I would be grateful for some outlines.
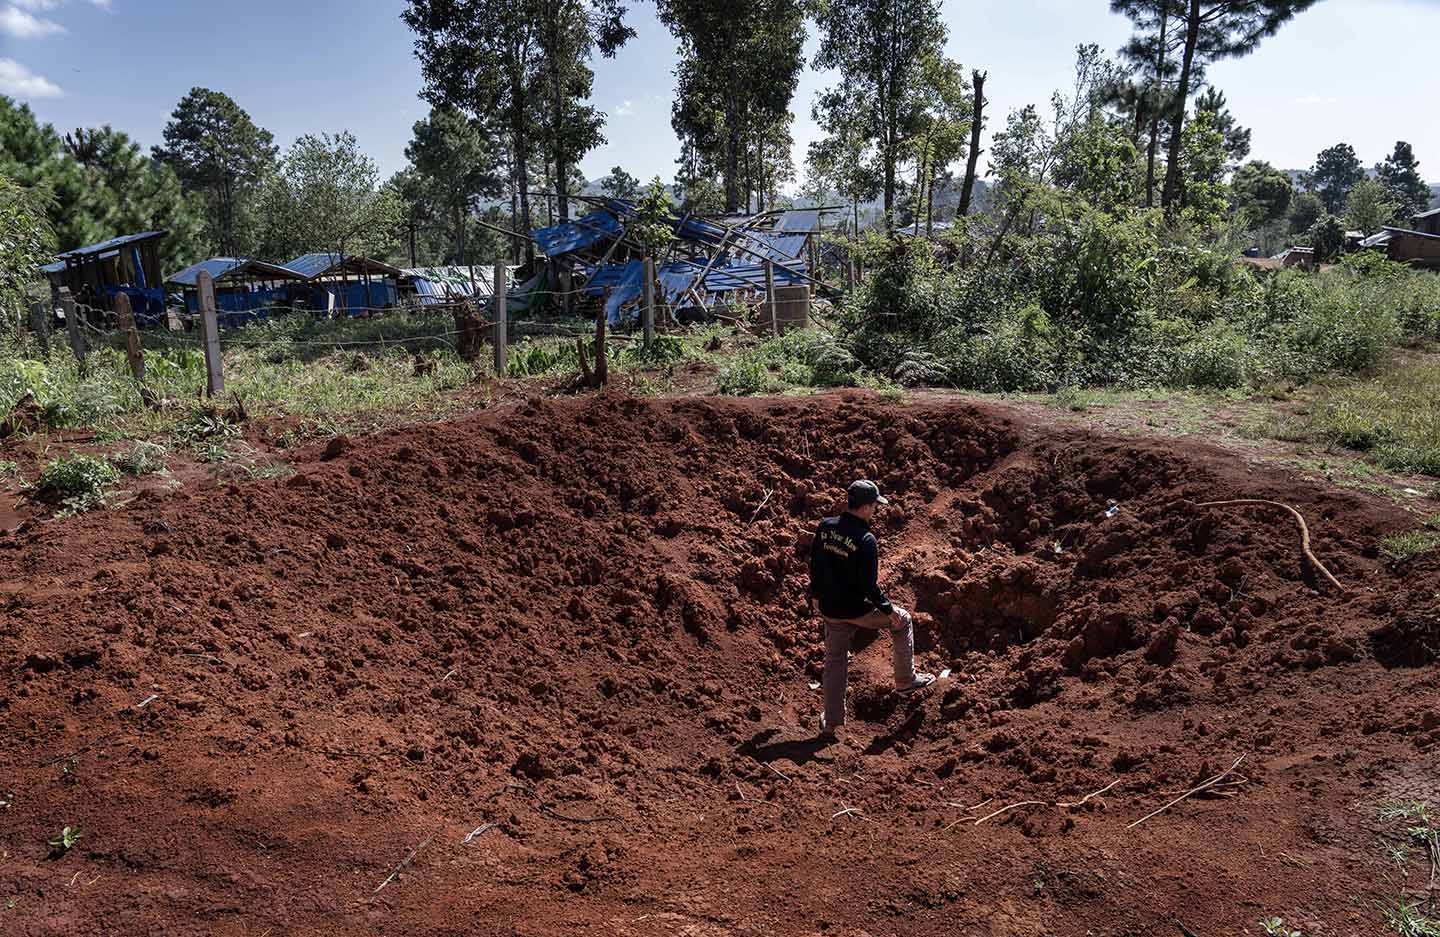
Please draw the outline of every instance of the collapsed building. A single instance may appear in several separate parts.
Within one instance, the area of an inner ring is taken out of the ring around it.
[[[719,303],[751,301],[768,295],[791,306],[803,292],[807,307],[812,288],[820,285],[815,272],[823,207],[771,211],[753,215],[706,218],[673,210],[665,220],[673,231],[671,242],[655,258],[654,300],[676,322],[710,318]],[[554,283],[556,295],[584,298],[615,327],[637,318],[645,293],[645,248],[629,229],[641,220],[637,204],[623,199],[578,197],[593,210],[579,218],[533,231],[531,237],[550,269],[550,276],[537,275],[527,286],[545,278]]]

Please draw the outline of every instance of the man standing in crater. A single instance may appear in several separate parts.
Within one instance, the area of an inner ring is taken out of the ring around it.
[[[825,704],[819,733],[825,738],[833,738],[845,719],[849,656],[853,639],[859,629],[888,630],[892,637],[894,676],[897,692],[908,694],[930,685],[936,678],[932,674],[914,671],[914,627],[909,611],[892,604],[878,585],[878,544],[869,524],[878,506],[888,504],[873,481],[858,480],[848,488],[848,510],[837,517],[827,518],[818,527],[811,551],[811,587],[809,599],[811,614],[817,599],[825,627],[825,653],[823,679]]]

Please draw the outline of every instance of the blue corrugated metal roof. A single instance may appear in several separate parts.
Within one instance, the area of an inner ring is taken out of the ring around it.
[[[777,234],[762,232],[750,232],[747,236],[750,242],[747,247],[755,253],[775,261],[788,263],[799,256],[804,247],[807,235],[801,234]]]
[[[65,269],[66,265],[65,261],[61,260],[48,264],[44,265],[39,268],[40,272],[45,275],[49,275],[61,272]]]
[[[202,261],[168,277],[165,282],[194,288],[200,271],[208,272],[214,280],[218,281],[228,278],[236,278],[249,274],[259,278],[303,280],[307,278],[302,274],[283,266],[250,259],[217,257]]]
[[[611,325],[618,325],[620,321],[620,307],[641,297],[644,277],[644,266],[642,261],[635,260],[624,265],[616,283],[612,287],[605,306],[607,318]]]
[[[137,234],[120,236],[103,242],[85,246],[57,254],[57,258],[65,258],[78,259],[95,254],[102,254],[108,251],[114,251],[127,245],[165,236],[168,232],[161,230],[157,230]]]
[[[747,264],[733,263],[726,266],[715,268],[705,278],[705,288],[710,292],[722,292],[743,289],[764,289],[766,284],[763,264]],[[775,265],[773,273],[776,285],[787,285],[802,284],[806,282],[804,278]]]
[[[284,266],[310,279],[328,272],[334,267],[343,262],[344,258],[341,254],[327,252],[317,252],[302,255],[287,262]]]
[[[775,226],[776,232],[806,234],[819,230],[820,211],[812,209],[784,211],[779,217]]]
[[[609,210],[601,210],[587,215],[575,221],[533,230],[532,235],[542,253],[549,258],[582,249],[603,241],[620,237],[622,228],[618,218]]]

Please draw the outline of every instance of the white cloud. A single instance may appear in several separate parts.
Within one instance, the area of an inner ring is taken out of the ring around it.
[[[108,11],[112,9],[112,0],[89,0],[93,5],[104,10]]]
[[[61,25],[50,20],[37,17],[32,14],[13,5],[9,5],[0,11],[0,33],[6,33],[20,39],[40,38],[65,31]]]
[[[634,106],[632,100],[626,99],[614,109],[614,116],[619,117],[631,116],[634,112]]]
[[[47,11],[56,8],[59,4],[61,0],[14,0],[14,5],[23,9],[37,11]]]
[[[1338,103],[1339,99],[1335,97],[1323,97],[1317,94],[1312,94],[1295,100],[1295,104],[1307,106],[1328,105],[1333,105]]]
[[[22,100],[38,98],[59,97],[63,95],[63,90],[46,78],[31,72],[23,65],[11,59],[0,58],[0,92]]]

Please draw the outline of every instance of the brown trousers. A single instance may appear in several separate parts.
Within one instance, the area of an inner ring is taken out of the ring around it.
[[[896,606],[902,622],[900,629],[892,628],[890,616],[878,610],[859,618],[846,620],[825,618],[825,653],[823,675],[825,723],[830,730],[845,723],[845,704],[848,685],[849,652],[858,629],[887,630],[891,632],[894,677],[896,688],[910,687],[916,680],[914,665],[914,633],[912,617],[908,611]]]

